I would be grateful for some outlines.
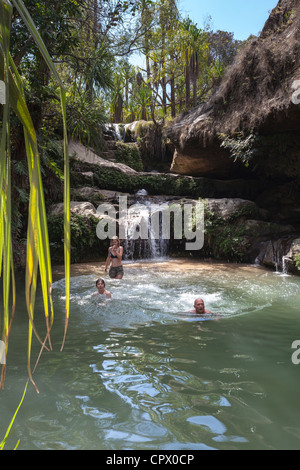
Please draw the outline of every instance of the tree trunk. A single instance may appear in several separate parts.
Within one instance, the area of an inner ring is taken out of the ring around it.
[[[185,76],[186,94],[186,109],[189,110],[191,106],[190,101],[190,93],[191,95],[190,86],[190,62],[188,59],[188,55],[186,52],[186,71]]]
[[[197,105],[197,77],[194,73],[192,78],[193,94],[193,107],[196,107]]]
[[[176,106],[175,89],[175,81],[174,74],[173,74],[170,80],[171,96],[171,117],[174,118],[176,117]]]

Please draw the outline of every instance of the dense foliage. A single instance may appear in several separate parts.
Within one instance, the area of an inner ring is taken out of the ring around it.
[[[26,0],[26,6],[40,34],[65,86],[67,98],[67,127],[69,136],[100,150],[103,142],[101,123],[106,122],[131,122],[142,119],[154,122],[172,118],[207,99],[222,76],[226,67],[232,62],[240,44],[231,33],[221,31],[213,32],[207,24],[202,30],[188,18],[183,18],[178,9],[176,0],[54,0]],[[11,55],[22,77],[26,100],[37,135],[46,194],[46,204],[62,200],[63,161],[62,152],[59,142],[62,138],[62,122],[58,87],[27,27],[14,8],[12,18],[10,44]],[[17,253],[18,241],[26,231],[28,199],[28,170],[24,164],[25,148],[22,127],[12,114],[11,139],[13,184],[12,188],[14,204],[12,209],[13,239]]]
[[[189,18],[182,18],[175,0],[66,0],[62,2],[58,0],[26,0],[26,6],[43,39],[52,59],[57,66],[68,92],[68,117],[70,133],[87,143],[96,138],[96,123],[104,119],[116,122],[131,122],[138,119],[153,120],[168,117],[173,117],[206,99],[223,74],[225,67],[231,63],[240,44],[231,33],[210,31],[209,25],[202,29]],[[59,118],[56,111],[56,89],[51,79],[51,75],[26,27],[15,12],[13,20],[11,38],[13,59],[26,79],[30,110],[34,113],[34,122],[38,130],[59,130]]]

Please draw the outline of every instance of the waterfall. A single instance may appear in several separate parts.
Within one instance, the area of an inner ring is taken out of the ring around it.
[[[136,127],[140,121],[135,121],[133,122],[128,124],[110,123],[103,124],[104,132],[104,134],[106,134],[112,138],[112,140],[116,142],[120,141],[125,142],[126,140],[126,135],[128,130],[129,137],[129,141],[134,141],[136,140],[134,136]]]
[[[292,260],[289,256],[286,255],[282,257],[282,274],[283,274],[287,275],[289,271],[289,263],[293,261]]]
[[[140,190],[136,195],[136,200],[134,205],[129,208],[126,223],[127,236],[123,244],[124,248],[124,258],[128,260],[131,259],[155,259],[165,257],[168,255],[169,240],[163,239],[162,234],[162,218],[160,212],[161,207],[158,207],[155,198],[148,197],[146,190]],[[157,211],[155,215],[155,207],[157,206]]]
[[[275,268],[275,272],[279,274],[288,274],[289,270],[289,265],[292,261],[289,255],[289,250],[291,245],[292,239],[291,237],[286,237],[274,241],[274,240],[267,241],[262,243],[261,246],[260,252],[255,261],[259,264],[270,267]]]
[[[158,207],[156,216],[153,218],[153,212],[155,205],[160,206],[157,203],[157,198],[148,196],[147,190],[141,189],[135,195],[133,207],[130,208],[125,218],[119,219],[119,225],[123,226],[125,231],[126,235],[122,244],[124,249],[124,260],[135,259],[155,259],[167,256],[169,247],[169,240],[162,238],[162,218],[160,212],[162,208]],[[123,124],[111,123],[103,124],[104,134],[110,149],[114,149],[115,142],[124,142],[128,139],[134,139],[133,135],[139,120],[128,124]],[[156,225],[158,220],[159,226]]]
[[[124,139],[124,134],[122,137],[121,132],[121,128],[120,124],[112,123],[108,124],[104,124],[103,126],[104,126],[105,133],[111,136],[114,141],[123,141]]]

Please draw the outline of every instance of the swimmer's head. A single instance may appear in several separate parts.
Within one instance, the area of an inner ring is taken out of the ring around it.
[[[104,288],[105,287],[105,283],[104,279],[100,278],[96,280],[96,287],[98,287],[98,284],[103,283]]]
[[[205,312],[205,305],[203,299],[199,298],[196,298],[194,302],[194,307],[197,314],[201,314]]]

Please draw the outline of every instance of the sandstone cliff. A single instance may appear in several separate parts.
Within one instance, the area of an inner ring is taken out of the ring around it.
[[[300,11],[299,0],[279,0],[278,4],[271,13],[259,37],[250,41],[238,55],[234,63],[228,70],[221,84],[208,102],[196,108],[185,116],[177,119],[168,130],[168,135],[176,148],[171,169],[174,173],[221,178],[240,177],[250,178],[258,174],[269,181],[281,184],[293,184],[292,190],[299,189],[300,171],[300,86]],[[232,137],[253,135],[250,165],[247,170],[242,161],[230,157],[233,153],[227,148],[221,147],[220,133]]]

